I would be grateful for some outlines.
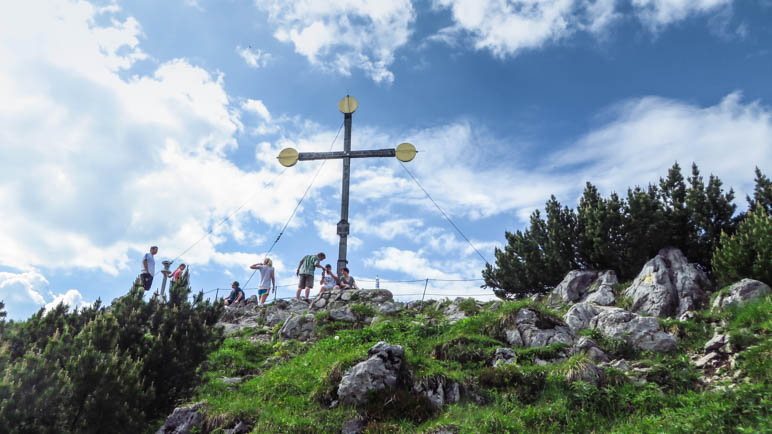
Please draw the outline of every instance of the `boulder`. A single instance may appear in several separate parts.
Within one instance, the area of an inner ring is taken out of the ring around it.
[[[707,277],[696,265],[688,263],[687,259],[679,249],[673,248],[662,248],[655,257],[647,262],[630,287],[625,290],[625,296],[632,298],[633,303],[632,310],[637,313],[659,317],[680,316],[685,312],[699,308],[706,299],[706,291],[712,290],[712,285]]]
[[[403,309],[401,303],[390,302],[386,302],[381,305],[377,309],[379,314],[386,315],[393,314],[399,312]]]
[[[616,274],[613,270],[606,270],[608,271],[601,272],[598,277],[581,299],[581,301],[606,306],[613,305],[615,301],[615,297],[613,291],[613,285],[619,283]]]
[[[309,314],[307,315],[294,315],[288,318],[280,330],[279,333],[280,338],[285,340],[294,339],[302,341],[307,341],[312,337],[314,329],[314,316]]]
[[[709,353],[718,350],[725,345],[728,341],[728,336],[720,334],[716,335],[707,342],[704,347],[704,352]]]
[[[458,383],[450,381],[442,377],[432,377],[420,381],[412,386],[415,393],[422,394],[426,397],[435,409],[441,409],[444,405],[458,402],[460,398],[460,388]]]
[[[310,303],[304,300],[291,299],[286,309],[286,310],[294,314],[301,314],[305,313],[305,311],[309,309]]]
[[[596,279],[599,274],[595,271],[584,271],[574,270],[569,272],[553,291],[553,294],[563,302],[566,303],[579,301],[590,286]]]
[[[572,331],[576,332],[588,328],[592,319],[600,313],[604,308],[598,306],[587,302],[578,303],[571,307],[564,316],[565,321]]]
[[[356,322],[357,318],[348,306],[345,307],[334,309],[330,311],[330,318],[336,321],[350,322],[351,323]]]
[[[393,300],[393,296],[391,292],[387,290],[383,289],[368,289],[364,290],[359,290],[358,293],[359,299],[364,302],[376,303],[378,304]]]
[[[253,295],[247,298],[246,297],[245,304],[248,305],[252,305],[257,304],[258,300],[257,295]]]
[[[515,351],[510,348],[498,348],[495,350],[494,357],[492,363],[492,367],[497,367],[509,364],[515,363],[517,359]]]
[[[239,421],[233,428],[229,429],[224,429],[223,432],[225,434],[246,434],[252,431],[250,427],[248,425],[241,421]]]
[[[765,295],[770,294],[772,291],[768,285],[760,281],[746,278],[734,284],[728,289],[728,294],[717,296],[712,305],[713,309],[722,309],[731,306],[740,306],[750,301],[758,299]]]
[[[329,298],[320,296],[312,303],[311,304],[311,308],[314,309],[319,310],[317,309],[322,309],[327,305],[328,299]]]
[[[203,407],[203,403],[197,403],[189,406],[175,408],[170,416],[166,420],[156,433],[157,434],[188,434],[193,428],[198,427],[201,422],[201,417],[199,410]]]
[[[264,323],[269,326],[274,326],[285,322],[289,318],[291,314],[286,309],[282,309],[280,305],[274,305],[272,304],[265,309],[265,316]]]
[[[577,354],[582,353],[587,355],[592,360],[597,363],[609,362],[610,360],[609,356],[602,350],[601,350],[596,342],[589,338],[582,336],[577,341],[571,349],[571,354]]]
[[[338,387],[337,395],[341,404],[358,405],[365,403],[370,393],[394,387],[398,384],[400,370],[404,356],[404,347],[397,345],[391,345],[384,342],[379,342],[368,351],[369,358],[346,371]]]
[[[575,336],[569,327],[561,321],[553,319],[534,309],[528,308],[523,308],[518,311],[514,318],[513,325],[509,326],[505,332],[508,342],[513,346],[536,347],[546,346],[555,343],[559,343],[572,344]]]
[[[360,434],[364,433],[368,423],[366,418],[358,415],[344,423],[341,430],[341,434]]]
[[[643,317],[619,308],[610,308],[606,307],[596,316],[590,320],[589,328],[598,330],[606,336],[625,339],[638,349],[659,352],[668,352],[676,348],[676,339],[671,335],[662,331],[657,318],[651,317]]]
[[[606,377],[605,370],[591,362],[578,366],[566,373],[566,380],[570,382],[582,381],[595,386],[599,386],[606,381]]]
[[[468,317],[464,311],[459,308],[459,299],[457,299],[449,305],[444,309],[443,314],[450,324],[452,324]]]

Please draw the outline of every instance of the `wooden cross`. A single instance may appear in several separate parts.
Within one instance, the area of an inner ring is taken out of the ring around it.
[[[344,115],[344,150],[331,152],[308,152],[300,153],[292,148],[287,148],[281,151],[278,157],[281,164],[287,167],[295,165],[297,161],[328,159],[343,159],[341,213],[341,218],[337,225],[337,233],[340,237],[339,248],[339,257],[337,263],[337,270],[339,277],[347,263],[346,257],[347,253],[347,237],[351,231],[348,220],[349,204],[350,158],[395,157],[404,162],[410,162],[415,156],[417,151],[413,145],[408,143],[402,143],[397,148],[355,151],[351,151],[351,136],[352,114],[358,107],[357,100],[347,95],[338,103],[338,108]]]

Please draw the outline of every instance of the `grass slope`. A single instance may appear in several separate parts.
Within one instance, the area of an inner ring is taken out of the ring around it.
[[[679,337],[678,351],[667,355],[636,352],[617,341],[590,333],[610,355],[634,360],[646,381],[635,381],[620,371],[608,367],[606,384],[597,387],[578,381],[567,381],[588,362],[586,356],[578,355],[559,363],[538,367],[535,358],[546,358],[562,349],[558,346],[530,349],[516,349],[518,363],[495,369],[488,366],[496,348],[507,346],[501,331],[521,307],[530,306],[548,315],[557,315],[540,305],[529,302],[508,302],[492,312],[484,310],[467,319],[453,324],[428,319],[438,317],[437,312],[408,313],[380,319],[375,325],[354,330],[335,330],[335,334],[314,343],[287,342],[252,343],[247,334],[227,339],[202,368],[203,382],[195,398],[206,403],[204,431],[218,432],[240,420],[249,424],[255,432],[285,432],[322,433],[339,432],[343,423],[361,413],[370,419],[366,432],[432,432],[440,427],[460,433],[544,432],[770,432],[771,395],[770,380],[772,349],[772,301],[768,298],[739,308],[718,313],[698,312],[695,319],[686,322],[663,320],[662,326]],[[413,381],[446,379],[459,382],[466,392],[462,401],[437,411],[403,387],[371,397],[373,404],[361,408],[341,407],[329,408],[343,372],[367,357],[367,350],[379,341],[402,345],[406,348],[405,376]],[[738,381],[732,386],[707,389],[686,353],[699,353],[715,325],[723,323],[737,352]],[[247,380],[237,385],[225,385],[221,377],[244,376]]]

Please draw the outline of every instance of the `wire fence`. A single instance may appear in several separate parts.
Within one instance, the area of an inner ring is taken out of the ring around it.
[[[357,279],[356,282],[369,284],[363,285],[359,289],[383,289],[392,291],[394,299],[401,300],[420,297],[424,300],[427,296],[444,298],[457,297],[475,298],[482,297],[495,297],[492,291],[482,293],[478,287],[476,291],[465,291],[458,288],[451,288],[446,292],[437,292],[437,287],[431,286],[432,282],[443,283],[484,282],[484,279],[455,279],[426,278],[422,279],[402,280],[368,279]],[[295,280],[291,283],[283,283],[276,286],[276,292],[270,291],[266,304],[276,300],[287,300],[295,298],[297,293],[297,281]],[[212,289],[202,289],[205,299],[214,300],[228,296],[232,290],[231,288],[214,288]],[[241,288],[248,298],[259,290],[258,286]],[[319,293],[320,287],[316,284],[312,291]],[[391,284],[397,284],[396,288],[390,288]],[[376,288],[375,282],[379,283],[379,288]],[[409,292],[401,292],[405,290],[412,290]],[[449,293],[454,291],[457,293]]]

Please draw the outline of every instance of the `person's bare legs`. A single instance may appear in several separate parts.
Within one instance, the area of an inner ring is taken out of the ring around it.
[[[310,287],[306,287],[305,290],[305,298],[308,302],[310,293],[311,288]]]
[[[300,300],[301,297],[300,297],[302,289],[303,288],[298,288],[296,295],[296,299],[299,300]]]
[[[266,300],[268,296],[268,293],[267,293],[260,296],[260,303],[259,301],[260,306],[262,306],[264,305]]]

